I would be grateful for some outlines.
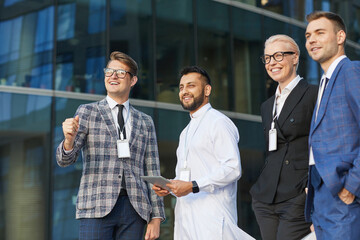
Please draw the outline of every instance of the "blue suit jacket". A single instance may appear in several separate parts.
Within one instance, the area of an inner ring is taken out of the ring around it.
[[[333,196],[337,196],[338,192],[344,187],[359,198],[360,196],[360,62],[356,61],[350,61],[347,57],[339,63],[334,71],[324,92],[321,102],[316,121],[315,120],[315,110],[312,119],[309,137],[309,144],[312,148],[317,169],[325,185],[329,189]],[[312,204],[312,197],[310,193],[307,200],[306,215],[308,220]],[[309,184],[309,191],[313,188]]]
[[[160,175],[159,161],[157,143],[154,124],[151,117],[137,110],[130,105],[131,123],[132,128],[131,135],[129,140],[130,152],[131,157],[119,159],[117,153],[117,129],[112,117],[111,110],[106,100],[106,98],[98,102],[82,105],[78,109],[75,115],[79,115],[79,129],[75,141],[73,151],[68,154],[64,154],[63,149],[63,142],[58,146],[56,155],[57,163],[63,167],[70,165],[76,161],[81,149],[83,153],[83,171],[81,179],[76,208],[76,218],[98,218],[103,217],[111,211],[117,201],[121,188],[121,178],[125,177],[126,188],[129,199],[134,208],[143,219],[147,221],[154,217],[165,218],[162,198],[158,197],[151,189],[149,185],[139,178],[143,175]]]

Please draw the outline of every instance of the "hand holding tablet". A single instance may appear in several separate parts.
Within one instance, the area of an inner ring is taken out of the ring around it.
[[[157,186],[167,190],[170,192],[171,190],[165,185],[172,182],[169,180],[161,176],[141,176],[142,179]]]

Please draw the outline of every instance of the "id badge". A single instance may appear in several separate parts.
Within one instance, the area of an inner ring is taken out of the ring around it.
[[[269,130],[269,151],[273,151],[277,150],[277,130],[274,128]]]
[[[190,181],[190,168],[182,168],[180,171],[180,175],[179,180],[186,181]]]
[[[118,158],[130,158],[130,154],[129,141],[125,139],[126,140],[117,140],[117,144]]]

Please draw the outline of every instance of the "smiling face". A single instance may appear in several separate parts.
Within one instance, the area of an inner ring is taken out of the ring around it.
[[[313,60],[318,61],[325,72],[326,72],[328,68],[335,59],[344,54],[344,48],[343,46],[346,36],[345,32],[342,30],[336,31],[333,23],[325,17],[320,18],[312,21],[308,24],[305,35],[306,39],[306,48],[309,54]]]
[[[115,72],[111,77],[106,77],[105,75],[105,85],[107,92],[109,96],[120,104],[126,101],[129,97],[131,87],[135,85],[137,81],[137,77],[135,76],[132,77],[130,73],[126,73],[125,78],[122,79],[118,77],[117,76]],[[128,66],[119,61],[115,60],[111,60],[108,64],[107,67],[115,70],[122,69],[126,71],[130,70]]]
[[[275,81],[279,83],[281,89],[285,88],[287,84],[291,82],[296,76],[296,66],[298,62],[299,58],[298,54],[296,53],[296,49],[293,49],[290,44],[283,41],[276,41],[266,45],[264,52],[265,55],[272,55],[277,52],[295,52],[295,54],[285,54],[283,60],[279,62],[274,60],[273,56],[270,62],[264,65],[269,76]]]
[[[179,96],[181,104],[185,110],[189,110],[191,114],[195,113],[196,111],[209,102],[209,96],[211,92],[211,86],[205,83],[201,74],[197,73],[189,73],[182,76],[180,81],[179,88]]]

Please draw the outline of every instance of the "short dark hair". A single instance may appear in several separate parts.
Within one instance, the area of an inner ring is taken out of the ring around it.
[[[207,72],[202,68],[198,66],[186,66],[188,67],[184,67],[180,72],[180,78],[184,75],[186,75],[190,73],[199,73],[202,77],[205,80],[206,84],[211,85],[211,81],[209,76]]]
[[[131,57],[124,53],[117,51],[113,51],[110,55],[110,59],[108,62],[108,64],[112,61],[114,60],[119,61],[124,64],[130,68],[130,70],[129,70],[133,76],[137,76],[138,70],[138,66],[135,60],[134,61]]]
[[[336,32],[334,33],[336,33],[341,30],[342,30],[346,33],[347,32],[346,27],[346,26],[343,19],[337,14],[332,12],[322,11],[316,11],[311,13],[306,16],[306,20],[309,22],[316,20],[323,17],[331,21],[334,25],[334,29]]]

